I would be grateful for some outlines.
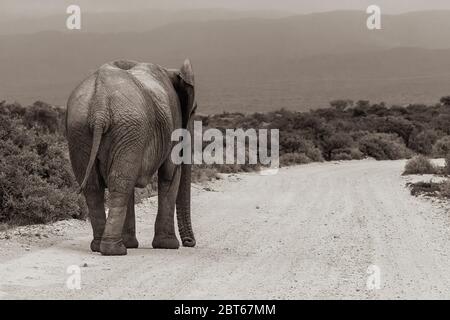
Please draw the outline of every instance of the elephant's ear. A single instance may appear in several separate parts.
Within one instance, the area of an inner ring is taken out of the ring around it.
[[[180,69],[181,70],[174,70],[170,71],[171,75],[171,79],[180,101],[180,105],[182,113],[183,128],[187,128],[191,117],[195,111],[196,107],[195,98],[195,88],[194,75],[191,63],[187,58]]]
[[[194,87],[195,84],[194,79],[194,75],[191,63],[189,59],[186,59],[183,64],[183,65],[180,70],[179,75],[184,82],[192,87]]]

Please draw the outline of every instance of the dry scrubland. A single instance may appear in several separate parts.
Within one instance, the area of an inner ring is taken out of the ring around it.
[[[341,100],[331,102],[329,107],[304,113],[281,110],[272,112],[251,114],[231,113],[198,117],[206,128],[217,128],[223,131],[228,128],[273,128],[280,129],[280,160],[282,166],[336,160],[358,160],[369,157],[379,160],[392,160],[409,158],[416,154],[432,157],[444,157],[450,152],[450,97],[443,97],[441,102],[431,106],[415,104],[406,107],[396,106],[389,107],[382,103],[372,104],[367,101],[356,102]],[[78,187],[71,170],[67,154],[67,146],[64,136],[64,110],[41,102],[36,102],[32,106],[24,107],[16,103],[0,102],[0,223],[7,225],[17,225],[43,223],[70,218],[83,218],[87,215],[83,198],[75,193]],[[200,165],[194,167],[194,181],[198,182],[217,178],[217,173],[228,173],[257,170],[259,166],[245,165],[232,165],[212,166]],[[146,189],[137,191],[138,198],[143,199],[154,191],[155,183]]]

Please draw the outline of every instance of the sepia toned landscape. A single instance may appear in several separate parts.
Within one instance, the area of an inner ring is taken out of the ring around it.
[[[249,0],[211,3],[198,0],[186,5],[181,2],[138,1],[127,6],[117,1],[79,2],[82,15],[81,30],[69,30],[66,25],[68,3],[49,0],[41,6],[5,0],[0,8],[0,299],[279,299],[447,299],[450,293],[449,261],[450,163],[450,5],[444,1],[410,1],[408,6],[380,0],[382,28],[373,30],[367,27],[369,1],[348,1],[340,7],[334,2],[286,1],[278,7],[264,0],[257,6]],[[203,155],[216,142],[226,149],[231,130],[241,130],[243,139],[235,145],[246,163],[175,163],[172,153],[175,143],[170,134],[181,128],[200,141],[200,151],[193,145],[186,151]],[[251,130],[277,131],[278,140],[270,145],[279,162],[274,172],[261,162],[261,135],[251,149]],[[257,154],[258,163],[250,163],[252,150]],[[207,131],[217,133],[211,139],[202,135]],[[193,131],[196,122],[203,132]]]

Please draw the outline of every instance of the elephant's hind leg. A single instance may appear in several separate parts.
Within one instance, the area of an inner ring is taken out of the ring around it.
[[[115,191],[110,191],[110,196],[109,203],[110,207],[108,213],[108,217],[106,221],[105,228],[100,245],[100,251],[102,255],[127,255],[127,249],[123,242],[122,235],[126,214],[129,194]]]
[[[168,249],[179,249],[179,242],[175,234],[174,219],[175,205],[181,174],[180,167],[175,165],[168,158],[158,171],[158,211],[155,223],[155,235],[152,244],[153,248]]]
[[[89,217],[93,231],[93,239],[90,246],[91,250],[95,252],[99,252],[101,239],[104,231],[106,221],[104,192],[105,188],[104,183],[99,173],[98,164],[93,167],[86,186],[83,192],[88,207]],[[74,171],[74,173],[79,184],[82,182],[89,158],[90,142],[86,141],[86,136],[76,131],[69,136],[70,155],[71,161]]]
[[[93,252],[100,252],[100,245],[105,226],[106,220],[105,208],[104,203],[104,188],[91,188],[87,187],[84,192],[84,194],[87,204],[89,212],[89,218],[92,226],[93,232],[93,239],[91,243],[90,247]]]
[[[109,211],[100,247],[100,252],[104,255],[127,255],[127,250],[126,245],[123,240],[123,234],[128,208],[131,201],[133,192],[139,169],[134,165],[140,155],[135,152],[129,152],[124,158],[120,158],[112,165],[110,174],[108,178],[108,188],[110,192],[109,201]],[[134,219],[130,219],[125,229],[128,230],[130,226]]]
[[[136,235],[135,211],[135,205],[134,190],[133,190],[128,201],[127,211],[123,229],[122,236],[123,242],[126,248],[138,248],[139,244]]]

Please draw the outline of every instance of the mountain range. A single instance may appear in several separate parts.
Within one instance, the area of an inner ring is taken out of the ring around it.
[[[0,35],[0,99],[13,100],[23,103],[30,103],[37,100],[63,105],[71,91],[81,80],[107,61],[122,58],[152,62],[171,67],[178,67],[187,56],[191,59],[196,73],[199,108],[205,113],[228,111],[257,112],[284,108],[296,110],[325,107],[330,100],[343,98],[356,100],[361,99],[396,104],[437,102],[442,95],[450,95],[450,11],[416,12],[398,15],[382,15],[382,30],[369,30],[366,26],[367,13],[357,11],[342,11],[290,16],[280,12],[268,12],[240,13],[214,10],[210,14],[191,12],[183,18],[177,15],[161,15],[161,20],[150,22],[135,19],[139,14],[121,16],[117,27],[98,21],[91,28],[83,27],[82,31],[66,31],[46,26],[47,31],[33,32],[18,28],[17,33],[11,31]]]

